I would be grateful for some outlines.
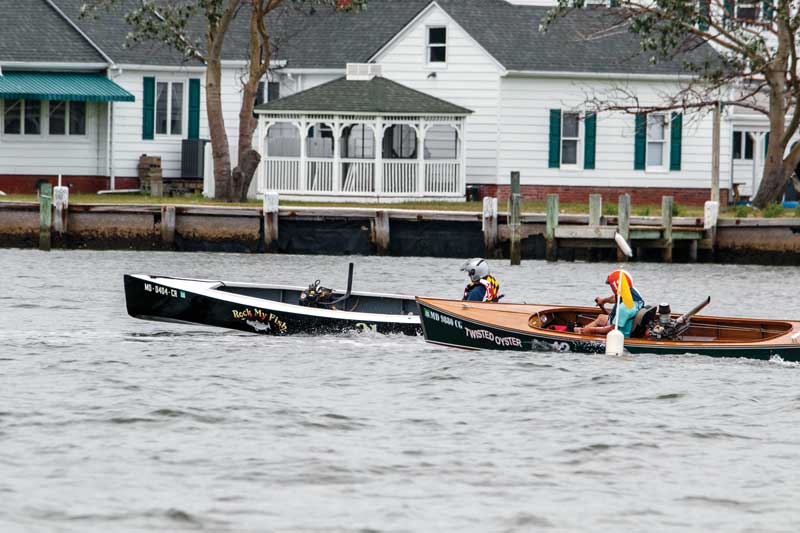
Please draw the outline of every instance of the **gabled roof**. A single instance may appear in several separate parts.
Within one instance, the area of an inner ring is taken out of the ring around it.
[[[473,111],[415,90],[385,78],[377,77],[367,81],[353,81],[343,77],[312,88],[256,107],[259,112],[307,112],[344,114],[351,113],[402,114],[414,115],[425,114],[450,115],[467,115]]]
[[[43,0],[28,0],[22,1],[0,0],[0,62],[32,62],[107,63],[104,57],[71,26],[68,22]]]

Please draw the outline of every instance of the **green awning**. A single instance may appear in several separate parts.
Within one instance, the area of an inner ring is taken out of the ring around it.
[[[0,78],[0,99],[55,100],[82,101],[87,102],[103,102],[118,101],[133,102],[135,99],[133,95],[103,75],[87,73],[22,72],[14,72],[4,71]]]

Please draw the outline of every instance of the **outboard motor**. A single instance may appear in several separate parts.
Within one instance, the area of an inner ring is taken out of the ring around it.
[[[660,303],[657,310],[658,320],[651,325],[647,333],[647,337],[660,340],[680,340],[681,336],[688,330],[691,324],[691,317],[710,303],[710,296],[694,308],[676,319],[671,319],[671,310],[669,304],[665,303]]]
[[[327,288],[320,285],[320,280],[317,280],[305,290],[301,292],[298,303],[302,306],[313,307],[326,307],[330,305],[332,297],[335,292],[331,289]]]

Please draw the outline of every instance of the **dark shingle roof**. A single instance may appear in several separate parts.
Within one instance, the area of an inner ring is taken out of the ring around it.
[[[104,63],[107,61],[76,30],[43,0],[28,0],[21,2],[17,0],[0,0],[0,61],[39,62],[63,62]]]
[[[264,111],[296,111],[352,113],[421,114],[448,114],[465,115],[473,112],[470,110],[418,91],[382,77],[377,77],[367,81],[352,81],[343,77],[281,99],[259,105],[256,109]]]
[[[623,29],[603,33],[613,21],[612,10],[600,6],[578,10],[554,23],[546,34],[538,30],[549,7],[513,5],[504,0],[436,0],[439,5],[507,70],[574,72],[669,74],[684,74],[683,59],[698,63],[716,55],[710,46],[704,45],[678,60],[652,62],[653,53],[640,53],[639,38]],[[366,62],[434,0],[368,0],[366,10],[359,12],[337,12],[328,7],[300,8],[292,1],[270,15],[269,25],[274,47],[273,59],[286,61],[289,68],[343,69],[347,62]],[[0,21],[0,60],[46,61],[56,58],[75,61],[102,60],[99,55],[42,0],[0,0],[0,7],[8,4]],[[80,18],[80,7],[87,0],[53,0],[65,14],[116,62],[149,65],[199,64],[186,60],[169,46],[149,41],[126,48],[125,39],[130,29],[122,18],[125,11],[138,0],[125,0],[108,12],[101,12],[97,18]],[[244,61],[248,54],[248,20],[243,12],[235,20],[226,38],[223,59]],[[203,26],[199,19],[192,33],[202,38]]]

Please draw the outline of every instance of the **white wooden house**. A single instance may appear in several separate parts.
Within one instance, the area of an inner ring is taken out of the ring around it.
[[[662,94],[675,89],[685,75],[680,61],[653,63],[639,52],[637,39],[623,32],[586,39],[603,26],[604,6],[592,6],[561,21],[543,35],[539,29],[547,0],[371,0],[363,13],[334,13],[318,7],[313,15],[293,12],[277,13],[269,23],[275,42],[273,69],[264,81],[261,102],[299,93],[345,76],[346,63],[380,64],[381,77],[472,112],[456,121],[458,151],[448,171],[458,162],[458,192],[448,189],[440,198],[462,198],[467,188],[477,188],[480,193],[506,195],[511,170],[521,171],[524,196],[538,198],[557,191],[567,199],[582,200],[593,191],[612,197],[623,191],[632,193],[635,201],[657,201],[662,194],[673,194],[679,202],[702,202],[709,194],[711,167],[711,118],[707,115],[677,116],[656,113],[647,118],[608,113],[592,116],[583,105],[587,97],[623,87],[636,93],[643,103],[658,103]],[[32,0],[16,4],[0,18],[0,70],[13,76],[30,73],[64,74],[103,77],[124,96],[105,100],[89,93],[59,100],[57,92],[5,93],[0,82],[0,191],[31,192],[36,181],[63,174],[65,182],[80,190],[137,187],[137,165],[141,154],[161,156],[164,178],[181,178],[182,142],[190,138],[208,139],[205,105],[205,68],[154,42],[125,47],[126,26],[118,10],[92,18],[79,17],[83,0]],[[728,113],[722,129],[722,187],[729,190],[738,181],[745,194],[760,174],[759,147],[768,125],[758,116]],[[223,111],[231,147],[237,143],[242,74],[247,56],[245,20],[234,26],[223,53]],[[439,141],[444,147],[455,134],[426,129],[427,143],[414,154],[423,161],[390,164],[414,170],[415,194],[424,193],[425,149],[435,158]],[[330,190],[309,190],[308,182],[299,179],[283,192],[307,198],[338,197],[347,187],[347,173],[332,165]],[[331,137],[327,129],[308,127],[304,147],[307,159],[318,150],[328,154],[341,136]],[[256,145],[267,158],[260,171],[268,179],[289,179],[269,165],[270,130],[265,123]],[[420,112],[396,138],[422,139]],[[373,164],[373,180],[393,175],[383,165]],[[333,163],[313,161],[315,173]],[[327,115],[328,128],[345,128]],[[37,20],[37,32],[28,31],[30,20]],[[709,52],[707,47],[694,52],[698,58]]]

